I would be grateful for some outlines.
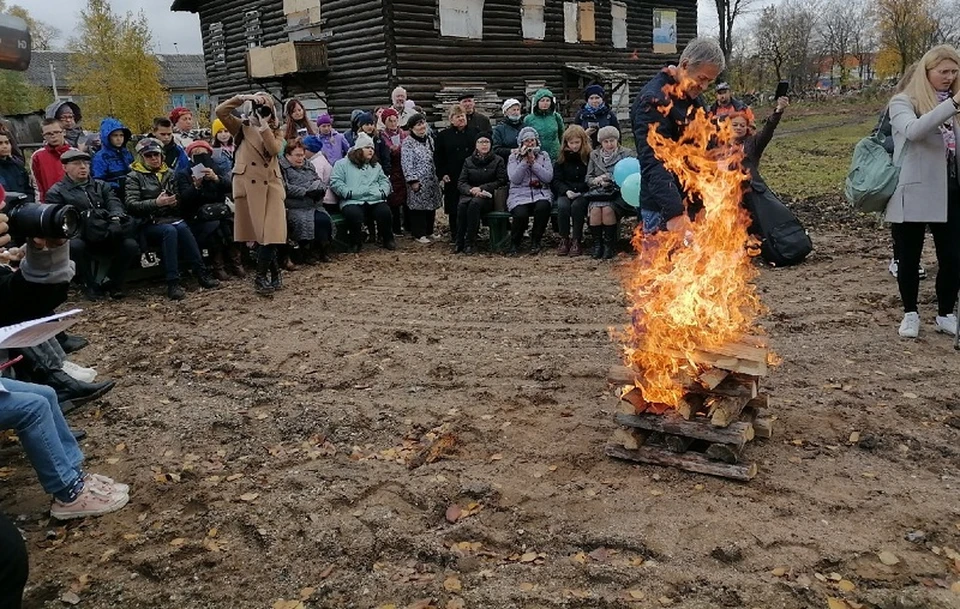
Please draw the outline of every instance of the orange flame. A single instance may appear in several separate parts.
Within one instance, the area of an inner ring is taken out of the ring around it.
[[[711,349],[736,341],[753,327],[762,308],[753,282],[758,272],[750,261],[752,244],[747,230],[750,223],[749,215],[741,205],[742,185],[749,175],[742,166],[743,148],[733,144],[733,135],[727,122],[717,125],[700,109],[690,119],[679,141],[670,140],[651,128],[647,141],[667,169],[677,176],[687,197],[703,202],[703,208],[687,234],[674,231],[661,231],[653,235],[643,235],[640,225],[635,232],[632,243],[639,253],[629,268],[625,283],[632,323],[614,336],[621,342],[626,364],[641,375],[637,382],[647,402],[676,406],[684,393],[680,378],[682,372],[696,372],[694,353],[699,349]],[[721,145],[708,151],[711,142]]]

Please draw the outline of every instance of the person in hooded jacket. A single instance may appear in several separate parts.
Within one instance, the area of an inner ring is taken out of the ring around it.
[[[27,196],[26,202],[34,202],[35,194],[28,172],[22,159],[14,155],[11,137],[5,133],[0,133],[0,183],[7,192],[14,192],[21,193]]]
[[[80,107],[75,102],[69,101],[56,101],[48,106],[45,111],[45,118],[58,120],[64,129],[64,139],[70,147],[77,148],[80,137],[84,135],[84,131],[79,124],[82,119]]]
[[[536,92],[533,98],[533,107],[531,113],[524,118],[524,125],[535,129],[539,137],[540,146],[549,156],[552,163],[558,159],[561,146],[561,138],[565,128],[563,118],[557,111],[553,93],[549,89],[543,88]]]
[[[332,219],[323,206],[328,184],[324,183],[313,164],[307,160],[305,148],[301,139],[297,138],[287,144],[283,157],[279,160],[285,183],[288,230],[289,240],[299,243],[301,254],[301,261],[307,264],[314,264],[319,260],[328,261],[327,249],[332,239],[333,229]]]
[[[115,118],[107,117],[100,124],[100,135],[102,146],[93,158],[92,165],[92,174],[94,178],[106,182],[123,201],[124,195],[124,182],[134,161],[133,154],[126,148],[131,138],[131,131]]]
[[[448,218],[451,242],[456,243],[458,232],[458,210],[461,194],[457,183],[465,161],[474,153],[477,133],[473,128],[468,127],[466,112],[459,104],[454,104],[448,112],[449,126],[438,133],[436,140],[435,163],[443,192],[444,210]]]
[[[214,158],[212,146],[203,140],[197,140],[187,146],[186,150],[190,163],[176,171],[177,192],[180,211],[193,233],[199,247],[208,249],[212,274],[220,282],[228,279],[227,271],[240,278],[245,277],[240,258],[240,249],[233,241],[233,215],[226,203],[226,198],[231,194],[232,188],[230,173],[226,166]],[[194,175],[193,167],[201,166]]]
[[[182,300],[187,295],[180,284],[179,271],[179,259],[181,254],[186,257],[194,272],[201,287],[208,289],[219,287],[219,281],[212,277],[203,261],[198,244],[180,209],[175,174],[164,162],[161,142],[152,138],[146,138],[137,143],[137,158],[127,179],[125,206],[127,213],[139,220],[141,235],[147,245],[160,247],[167,285],[167,295],[172,300]]]
[[[558,255],[578,256],[582,254],[583,229],[586,219],[588,203],[584,196],[589,189],[586,180],[588,164],[592,150],[587,132],[578,125],[572,125],[564,132],[562,149],[558,160],[554,165],[554,176],[551,184],[556,197],[558,216],[558,226],[561,239],[558,248]]]
[[[507,163],[511,154],[517,151],[517,140],[520,131],[524,125],[524,120],[522,114],[522,104],[518,99],[506,99],[502,106],[503,117],[493,129],[493,152],[499,156]]]
[[[599,148],[598,132],[602,127],[611,126],[619,130],[619,122],[615,112],[605,103],[605,93],[603,87],[597,84],[587,86],[584,92],[585,104],[578,113],[574,122],[585,130],[590,137],[592,149]]]
[[[471,255],[475,253],[476,243],[483,215],[492,211],[494,195],[497,189],[507,185],[506,165],[501,157],[492,152],[492,140],[489,133],[481,133],[476,139],[474,153],[464,161],[457,183],[460,195],[457,213],[458,221],[456,239],[456,252]]]
[[[551,183],[553,179],[553,166],[547,153],[540,148],[536,130],[531,127],[523,127],[518,138],[518,152],[511,155],[507,168],[510,185],[507,201],[507,208],[512,217],[511,226],[511,244],[507,253],[511,256],[517,256],[531,215],[534,219],[531,235],[530,254],[537,255],[542,249],[541,242],[550,219],[552,200]]]

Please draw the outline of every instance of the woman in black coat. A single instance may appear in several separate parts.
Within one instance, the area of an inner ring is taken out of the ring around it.
[[[586,182],[587,170],[591,149],[588,133],[579,125],[570,125],[563,134],[562,147],[558,161],[554,164],[554,176],[551,184],[556,198],[560,239],[558,255],[578,256],[582,254],[582,240],[588,205],[585,195],[589,188]],[[571,241],[571,221],[572,219],[573,236]]]
[[[459,220],[456,236],[456,252],[470,255],[475,252],[475,243],[479,232],[482,216],[492,210],[494,195],[497,189],[507,185],[506,164],[500,156],[492,152],[491,134],[485,133],[477,136],[474,153],[464,161],[457,184],[458,190],[460,194],[457,213]]]
[[[615,112],[606,103],[604,98],[605,94],[604,89],[599,84],[594,84],[587,87],[584,91],[585,104],[577,114],[574,123],[582,127],[588,134],[593,148],[597,148],[599,144],[598,135],[600,129],[607,126],[613,126],[619,130],[619,122]]]
[[[458,205],[460,198],[457,181],[466,160],[474,151],[477,133],[467,125],[466,113],[459,104],[454,104],[448,112],[449,127],[439,132],[436,139],[436,146],[434,158],[438,176],[443,190],[444,210],[448,217],[452,243],[458,233]]]

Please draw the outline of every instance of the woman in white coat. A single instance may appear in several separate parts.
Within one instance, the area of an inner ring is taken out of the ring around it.
[[[897,189],[887,205],[885,219],[892,224],[892,233],[900,264],[897,279],[905,314],[899,329],[900,337],[917,338],[921,321],[918,312],[919,264],[927,225],[933,237],[938,263],[936,286],[938,312],[935,322],[935,331],[956,334],[957,320],[953,313],[960,287],[960,169],[957,156],[958,126],[957,115],[960,110],[960,55],[950,45],[940,45],[925,54],[903,92],[893,97],[888,105],[895,146],[893,162],[901,167]]]

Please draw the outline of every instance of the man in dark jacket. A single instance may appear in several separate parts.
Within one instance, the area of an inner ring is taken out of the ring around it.
[[[652,233],[665,228],[671,230],[686,230],[686,223],[694,209],[687,209],[679,181],[656,157],[654,151],[647,141],[647,135],[651,129],[670,139],[679,140],[687,123],[695,111],[706,109],[701,94],[725,67],[724,55],[718,43],[712,38],[696,38],[689,43],[681,55],[679,65],[666,67],[644,86],[631,106],[631,119],[638,159],[641,167],[641,190],[643,194],[640,211],[645,233]]]
[[[458,182],[465,160],[473,154],[478,133],[468,126],[466,113],[461,105],[455,104],[448,112],[449,127],[439,132],[436,139],[436,146],[434,158],[438,176],[442,184],[444,200],[444,210],[448,217],[452,243],[456,243],[457,227],[457,213],[460,197]]]
[[[467,127],[477,133],[492,133],[492,126],[490,118],[476,110],[475,97],[473,93],[464,92],[459,97],[459,103],[465,112],[467,120]]]
[[[755,121],[755,117],[753,112],[749,105],[738,99],[732,96],[730,85],[724,81],[716,85],[716,101],[710,106],[710,112],[714,117],[723,118],[733,114],[744,114],[747,118],[749,124],[753,125]]]
[[[13,144],[10,136],[4,133],[0,133],[0,183],[7,192],[14,192],[21,193],[27,196],[26,201],[35,201],[35,193],[23,160],[13,155]]]
[[[173,128],[173,123],[168,118],[162,117],[154,118],[152,133],[148,136],[155,139],[161,143],[164,162],[168,168],[174,171],[189,164],[189,160],[184,149],[175,140],[175,136]]]
[[[126,272],[140,256],[140,249],[135,239],[123,228],[128,219],[122,204],[112,189],[105,182],[90,178],[90,156],[74,148],[60,156],[65,172],[64,178],[53,186],[47,194],[46,202],[50,204],[68,204],[73,206],[82,214],[83,222],[89,222],[88,214],[93,210],[100,209],[109,211],[110,233],[104,240],[88,241],[91,236],[82,234],[71,240],[70,254],[75,263],[87,299],[100,300],[107,294],[115,298],[123,298]],[[98,284],[92,270],[91,257],[103,258],[109,262],[107,281],[102,287]]]

